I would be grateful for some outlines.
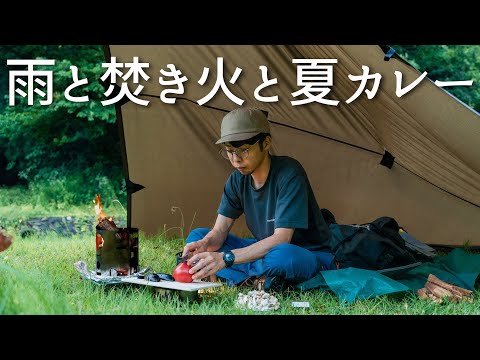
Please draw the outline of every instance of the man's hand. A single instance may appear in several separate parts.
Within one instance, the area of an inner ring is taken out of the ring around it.
[[[223,260],[223,255],[220,253],[216,253],[222,246],[227,236],[235,221],[236,220],[219,214],[218,213],[214,228],[207,233],[204,238],[197,241],[186,244],[182,253],[182,258],[188,258],[188,264],[194,266],[190,270],[193,280],[201,279],[213,274],[225,267],[225,263]]]
[[[0,231],[0,252],[5,250],[12,244],[13,238],[8,236],[4,230],[2,228]]]
[[[208,243],[206,240],[202,239],[197,241],[186,244],[183,250],[182,257],[184,257],[188,255],[191,257],[195,254],[206,252],[208,247]]]
[[[210,275],[214,274],[225,267],[225,263],[223,259],[223,253],[213,252],[201,252],[203,253],[198,253],[190,258],[187,262],[187,264],[193,266],[189,271],[192,276],[192,280],[202,279]]]

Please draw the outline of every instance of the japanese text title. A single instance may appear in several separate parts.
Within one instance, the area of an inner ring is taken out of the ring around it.
[[[296,65],[297,83],[298,89],[291,93],[292,97],[296,99],[290,101],[293,107],[313,102],[336,107],[340,101],[331,99],[327,97],[333,86],[333,65],[338,63],[338,59],[292,59],[292,64]],[[34,66],[55,66],[55,60],[12,59],[7,61],[7,65],[14,66],[26,66],[27,70],[9,70],[9,106],[15,106],[15,93],[28,100],[28,105],[34,105],[34,95],[41,105],[50,105],[53,100],[53,72],[46,70],[36,70]],[[138,105],[147,106],[149,101],[139,98],[144,86],[140,84],[140,77],[147,81],[151,78],[143,70],[149,68],[149,63],[139,62],[139,57],[133,57],[133,63],[121,63],[116,61],[116,57],[111,57],[111,62],[101,64],[106,69],[100,80],[105,82],[108,78],[111,84],[104,93],[106,100],[100,102],[105,106],[114,104],[126,97]],[[161,101],[167,104],[175,104],[176,99],[173,95],[184,95],[185,88],[183,84],[189,80],[174,64],[167,64],[166,69],[161,69],[158,81],[160,85],[168,87],[161,91],[159,97]],[[349,74],[348,78],[353,82],[359,82],[358,89],[344,102],[348,104],[356,100],[364,91],[369,99],[372,99],[378,91],[382,75],[378,73],[371,74],[368,66],[362,65],[362,73],[358,75]],[[225,81],[223,57],[217,57],[217,74],[215,86],[202,98],[195,101],[200,105],[204,105],[214,97],[221,89],[230,100],[240,106],[245,101],[234,94]],[[261,96],[261,90],[278,83],[278,78],[268,78],[268,68],[264,65],[259,65],[259,83],[254,92],[255,99],[261,102],[275,102],[279,101],[279,96]],[[88,85],[88,78],[79,79],[77,66],[70,66],[73,83],[65,89],[64,95],[67,100],[73,102],[89,102],[89,96],[71,96],[71,91],[78,87]],[[396,83],[395,95],[401,97],[416,87],[427,75],[426,71],[408,85],[402,87],[402,75],[401,71],[395,71]],[[434,82],[438,87],[457,86],[469,86],[473,85],[473,80],[459,81],[438,81]],[[202,74],[197,82],[202,86],[206,83],[211,69],[205,67]],[[237,81],[243,70],[237,67],[228,82],[233,85]],[[110,97],[114,92],[114,84],[121,81],[119,92],[114,96]],[[132,93],[128,86],[129,82],[137,86]],[[367,85],[370,80],[374,82],[371,89],[367,89]]]

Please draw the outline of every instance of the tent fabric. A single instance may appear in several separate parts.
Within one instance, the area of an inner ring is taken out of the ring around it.
[[[373,270],[358,269],[353,267],[337,270],[321,271],[314,277],[296,286],[301,290],[330,290],[337,295],[342,303],[350,304],[356,300],[360,300],[387,294],[409,291],[415,291],[423,287],[427,281],[429,274],[433,274],[441,280],[469,290],[474,290],[476,280],[480,272],[480,254],[473,254],[457,247],[446,256],[435,256],[433,263],[424,263],[397,275],[392,278]]]
[[[196,103],[211,91],[217,79],[217,58],[223,58],[225,84],[232,93],[244,100],[243,106],[252,106],[268,112],[273,138],[272,154],[292,156],[300,161],[306,170],[320,207],[330,209],[341,224],[366,223],[382,216],[392,217],[411,234],[424,243],[432,245],[461,246],[465,243],[480,247],[480,186],[480,116],[426,78],[410,92],[399,98],[395,93],[396,85],[395,70],[403,73],[402,88],[419,78],[420,73],[401,60],[394,57],[385,62],[382,47],[375,45],[111,45],[107,49],[118,62],[131,63],[136,56],[150,67],[144,71],[151,77],[148,81],[139,81],[144,87],[137,98],[149,101],[148,107],[130,101],[118,107],[117,116],[124,141],[126,178],[146,188],[132,194],[130,206],[131,225],[150,235],[164,233],[185,237],[191,228],[213,226],[225,181],[233,167],[218,155],[218,146],[213,143],[219,138],[221,118],[237,106],[221,89],[203,107]],[[337,106],[314,103],[292,106],[293,93],[301,88],[297,83],[297,68],[292,59],[338,59],[333,66],[334,82],[326,98],[340,101]],[[159,84],[160,70],[167,70],[167,64],[173,64],[188,79],[184,84],[184,94],[178,94],[175,104],[167,104],[160,100],[160,92],[171,87]],[[365,93],[349,104],[344,102],[357,91],[359,83],[349,79],[348,74],[362,75],[362,65],[369,66],[370,74],[379,73],[383,76],[375,98],[368,99]],[[260,65],[267,66],[269,79],[277,78],[278,83],[261,90],[261,96],[279,96],[278,102],[261,102],[254,97],[255,90],[262,82]],[[249,236],[249,231],[241,219],[232,230],[237,236]],[[391,168],[379,165],[386,150],[396,158]],[[237,67],[243,70],[234,84],[229,82]],[[209,69],[208,79],[202,86],[199,82],[205,68]],[[172,206],[182,209],[172,213]]]

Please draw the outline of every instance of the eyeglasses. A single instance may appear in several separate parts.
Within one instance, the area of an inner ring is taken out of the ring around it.
[[[257,141],[249,147],[244,149],[229,150],[225,149],[221,149],[219,150],[219,154],[224,158],[228,160],[232,160],[234,155],[234,154],[241,160],[247,159],[249,154],[249,149],[257,143],[259,142]]]

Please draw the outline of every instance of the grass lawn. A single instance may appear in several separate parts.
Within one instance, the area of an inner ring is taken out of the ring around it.
[[[127,284],[113,285],[100,285],[82,279],[73,265],[78,260],[84,260],[89,270],[93,270],[95,266],[95,235],[91,234],[71,237],[62,237],[55,234],[44,236],[35,236],[24,238],[16,237],[11,247],[0,254],[0,314],[83,314],[124,315],[135,314],[190,315],[254,314],[269,315],[273,314],[292,315],[331,315],[346,314],[350,315],[393,314],[480,314],[477,291],[473,302],[435,304],[430,301],[420,299],[413,293],[391,294],[364,300],[358,300],[351,305],[342,304],[334,294],[328,291],[312,290],[303,292],[298,290],[275,294],[281,305],[278,310],[266,312],[239,309],[235,305],[240,289],[224,286],[216,288],[209,292],[199,293],[198,301],[193,302],[180,299],[177,295],[170,299],[165,299],[155,293],[153,288]],[[183,239],[148,238],[141,235],[139,256],[141,269],[150,265],[154,271],[171,273],[175,265],[175,254],[183,248]],[[309,301],[310,308],[294,308],[291,301]]]
[[[33,235],[22,239],[19,233],[21,223],[33,217],[44,216],[75,216],[81,218],[88,218],[94,215],[93,204],[86,204],[82,207],[43,204],[31,201],[32,194],[16,189],[9,190],[0,188],[0,223],[15,237],[12,246],[0,254],[0,314],[51,315],[207,315],[241,315],[245,314],[270,315],[381,315],[440,314],[444,315],[467,314],[480,314],[479,292],[475,290],[473,302],[449,303],[437,304],[427,300],[421,300],[412,292],[384,295],[348,304],[341,303],[339,299],[333,292],[321,290],[302,291],[298,290],[275,294],[280,303],[280,308],[274,311],[258,312],[236,308],[235,303],[239,294],[248,290],[222,286],[209,291],[199,293],[198,301],[186,301],[175,295],[169,299],[162,298],[152,288],[129,284],[111,285],[99,285],[81,278],[73,264],[80,260],[85,262],[89,270],[95,269],[95,232],[71,236],[63,236],[53,233]],[[184,239],[170,239],[160,236],[147,238],[140,232],[139,247],[140,268],[150,267],[157,272],[172,273],[176,260],[175,254],[183,249]],[[121,204],[104,204],[105,213],[117,219],[126,215]],[[294,308],[291,302],[309,302],[309,308]]]

